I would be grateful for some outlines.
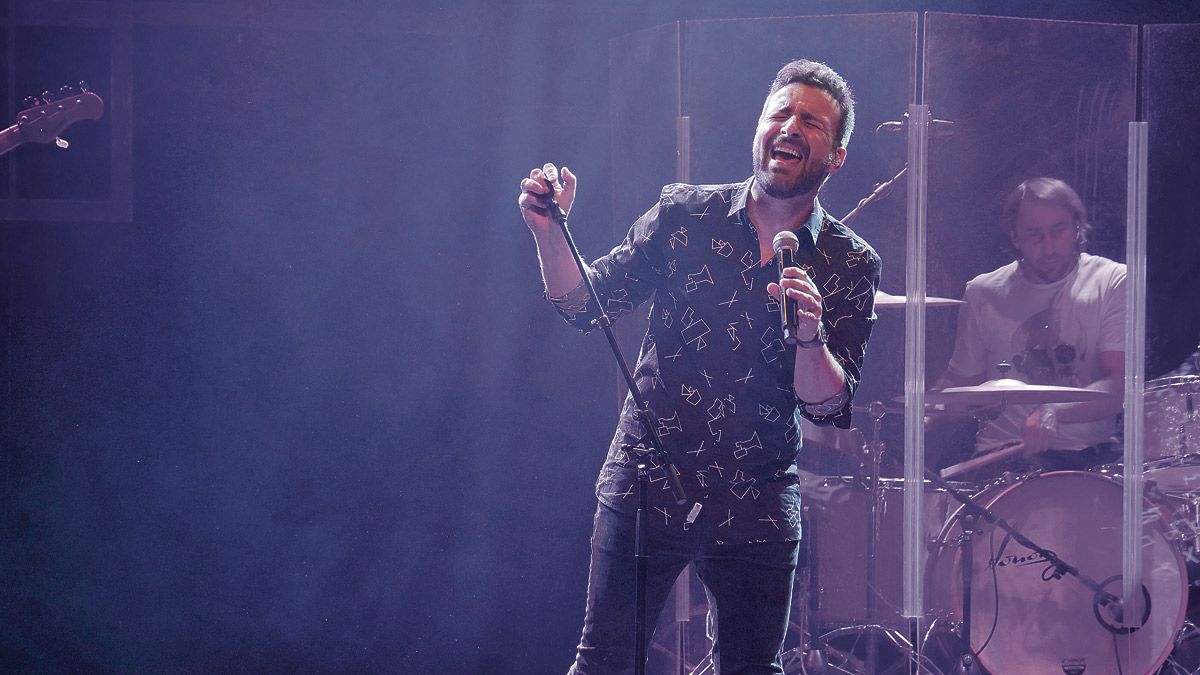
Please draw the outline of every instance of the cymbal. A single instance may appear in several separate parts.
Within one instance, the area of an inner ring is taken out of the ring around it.
[[[903,308],[907,303],[907,297],[889,294],[881,290],[877,290],[875,296],[875,309],[886,309]],[[966,304],[961,300],[928,296],[924,299],[927,307],[946,307]]]
[[[1074,402],[1105,399],[1111,396],[1108,392],[1064,386],[1030,384],[1019,380],[1008,378],[1001,378],[973,386],[953,387],[925,392],[925,403],[939,404],[958,407],[985,407],[1009,404],[1032,404]]]

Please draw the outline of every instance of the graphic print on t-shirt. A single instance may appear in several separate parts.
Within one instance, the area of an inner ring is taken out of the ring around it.
[[[1081,330],[1078,326],[1069,331],[1052,307],[1032,315],[1018,326],[1012,335],[1010,363],[1023,380],[1032,384],[1049,385],[1072,385],[1079,364],[1083,361],[1085,356],[1077,345]]]

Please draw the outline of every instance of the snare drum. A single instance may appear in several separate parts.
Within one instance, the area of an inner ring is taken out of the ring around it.
[[[1170,509],[1148,500],[1143,521],[1143,585],[1150,598],[1147,621],[1129,633],[1093,604],[1093,592],[1073,577],[1052,578],[1050,565],[1039,554],[1016,543],[1005,531],[980,521],[973,541],[971,643],[981,664],[994,674],[1059,672],[1151,673],[1163,663],[1185,618],[1187,573],[1179,548],[1165,536]],[[1051,550],[1116,596],[1121,594],[1123,489],[1119,481],[1097,472],[1068,471],[1032,474],[1020,479],[992,484],[974,498],[1041,547]],[[960,534],[961,506],[944,526],[926,567],[926,584],[935,616],[961,621],[961,562],[957,541]]]

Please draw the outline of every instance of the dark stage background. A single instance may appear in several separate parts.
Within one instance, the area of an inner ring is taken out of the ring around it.
[[[858,2],[458,2],[418,9],[413,2],[82,2],[100,17],[127,12],[154,19],[134,23],[131,38],[132,219],[12,220],[0,224],[0,623],[0,669],[9,672],[257,672],[564,673],[582,620],[594,479],[615,423],[616,374],[601,337],[579,338],[543,302],[534,251],[515,206],[518,179],[543,160],[569,165],[582,181],[572,225],[589,256],[606,250],[628,223],[614,222],[610,90],[623,73],[610,71],[609,39],[679,20],[881,12],[963,12],[1136,24],[1200,22],[1200,7],[1186,2]],[[107,119],[71,129],[72,150],[26,145],[3,160],[4,197],[104,199],[112,192]],[[107,49],[94,30],[10,26],[3,45],[16,73],[8,100],[85,77],[107,98]],[[747,171],[753,118],[740,130],[746,154],[710,180],[741,180]],[[807,53],[799,43],[773,56],[767,70]],[[851,84],[863,92],[891,84],[858,77]],[[1193,228],[1195,211],[1173,217],[1171,227]],[[16,0],[3,4],[4,17],[20,16]]]

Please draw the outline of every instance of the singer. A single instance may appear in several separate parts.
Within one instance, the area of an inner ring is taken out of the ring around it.
[[[819,424],[848,428],[864,352],[875,318],[873,307],[881,264],[876,253],[866,242],[823,210],[816,197],[825,180],[842,166],[854,124],[854,101],[845,80],[825,64],[802,60],[786,64],[772,81],[752,144],[753,176],[740,183],[704,186],[675,184],[664,187],[659,202],[634,223],[623,242],[591,264],[587,272],[609,314],[616,319],[650,299],[650,320],[633,376],[659,421],[658,432],[681,472],[690,500],[676,505],[658,466],[651,471],[647,620],[653,628],[674,580],[691,561],[720,614],[714,657],[721,673],[782,673],[780,657],[788,622],[800,531],[800,498],[794,461],[801,444],[799,415]],[[634,672],[634,514],[637,503],[636,464],[622,447],[636,443],[641,432],[628,397],[598,481],[588,594],[581,641],[570,672],[579,675]],[[546,296],[567,321],[588,333],[596,314],[564,239],[547,212],[545,196],[550,194],[568,213],[578,185],[574,173],[546,164],[521,181],[518,205],[537,246]],[[794,261],[780,270],[771,242],[782,231],[795,235]],[[780,306],[794,302],[794,317],[785,328]],[[784,344],[785,329],[794,333],[795,346]]]

